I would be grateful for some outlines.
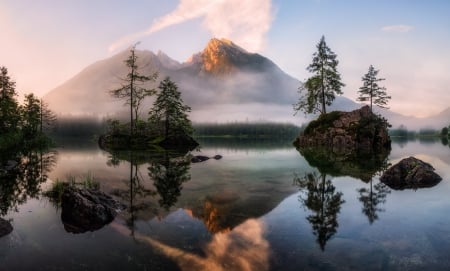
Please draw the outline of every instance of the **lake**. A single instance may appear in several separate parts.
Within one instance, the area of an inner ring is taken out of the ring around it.
[[[0,270],[281,270],[450,270],[450,148],[439,141],[409,141],[393,142],[391,151],[380,161],[393,164],[411,155],[433,165],[443,180],[433,188],[394,190],[379,182],[379,174],[388,164],[371,163],[370,167],[358,167],[358,162],[334,164],[333,170],[312,166],[318,163],[309,161],[287,142],[231,140],[202,140],[201,149],[192,153],[209,156],[222,155],[220,160],[211,159],[201,163],[183,163],[167,154],[132,153],[128,152],[111,154],[98,148],[94,142],[65,142],[52,153],[32,156],[25,159],[29,165],[18,178],[24,179],[7,191],[1,191],[2,218],[11,221],[14,231],[0,239]],[[61,208],[42,194],[57,180],[84,179],[87,175],[99,182],[100,188],[128,206],[113,222],[96,231],[75,234],[67,231],[61,221]],[[31,163],[36,159],[45,159],[45,163]]]

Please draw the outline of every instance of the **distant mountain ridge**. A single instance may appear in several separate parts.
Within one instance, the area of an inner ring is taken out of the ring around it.
[[[214,105],[224,105],[255,104],[262,103],[291,106],[296,97],[299,81],[285,73],[270,60],[258,54],[249,53],[229,40],[212,39],[202,52],[193,55],[190,60],[184,63],[180,63],[172,59],[160,50],[157,54],[150,51],[143,51],[137,50],[138,64],[141,74],[152,74],[155,70],[159,72],[158,82],[168,75],[177,83],[185,101],[193,110],[209,108]],[[129,51],[123,51],[107,59],[99,61],[89,66],[63,84],[49,92],[44,98],[57,113],[67,114],[112,115],[122,109],[122,102],[109,96],[108,91],[119,87],[121,83],[121,78],[125,78],[128,71],[124,63],[129,54]],[[157,87],[157,83],[147,87]]]
[[[261,55],[249,52],[229,40],[212,38],[202,51],[193,55],[188,61],[181,63],[171,58],[162,51],[155,52],[137,50],[139,73],[144,74],[151,74],[158,70],[159,76],[157,82],[146,86],[156,88],[160,80],[169,75],[178,85],[185,103],[192,107],[191,119],[195,122],[259,121],[258,120],[300,123],[306,119],[301,116],[293,117],[292,105],[298,98],[298,89],[300,81],[285,73],[271,60]],[[129,57],[129,51],[125,50],[109,58],[93,63],[69,80],[46,94],[44,98],[56,113],[63,114],[101,116],[115,116],[127,113],[127,108],[123,106],[123,101],[115,99],[109,95],[109,91],[119,87],[128,72],[124,62]],[[394,128],[402,124],[413,130],[430,125],[430,118],[422,119],[409,117],[386,110],[379,110],[383,115],[390,120]],[[343,96],[338,96],[329,110],[337,110],[350,111],[362,106]],[[437,125],[449,125],[444,123],[450,119],[450,108],[435,117]],[[140,113],[144,118],[153,101],[149,100],[141,108],[147,108]]]

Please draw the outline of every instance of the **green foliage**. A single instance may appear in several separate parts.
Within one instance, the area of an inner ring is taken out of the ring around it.
[[[335,98],[335,94],[342,94],[341,88],[346,85],[341,82],[341,76],[337,69],[338,62],[337,55],[327,46],[324,35],[317,45],[317,52],[313,54],[313,61],[307,68],[308,72],[314,73],[312,77],[308,78],[305,82],[299,89],[300,98],[296,104],[294,104],[294,112],[302,111],[306,114],[316,113],[320,111],[321,115],[326,113],[326,106],[330,106]]]
[[[320,115],[317,120],[314,120],[309,123],[304,130],[304,134],[306,135],[310,135],[316,132],[322,132],[333,126],[333,122],[338,119],[339,119],[342,114],[340,111],[332,111],[332,112]]]
[[[26,95],[23,106],[19,106],[16,97],[15,82],[11,80],[5,67],[0,67],[0,150],[3,152],[9,149],[13,149],[19,146],[27,146],[47,144],[49,140],[43,133],[43,124],[50,124],[54,117],[53,113],[33,94]]]
[[[195,124],[194,127],[196,137],[230,137],[255,139],[262,138],[280,138],[291,139],[297,137],[300,131],[300,128],[292,124],[284,123],[252,123],[234,122],[236,123],[218,124]]]
[[[41,111],[40,100],[33,95],[35,94],[29,94],[25,96],[25,100],[24,104],[21,109],[22,115],[22,127],[23,135],[25,139],[30,139],[35,137],[39,133],[40,129],[40,124],[41,117],[40,119]]]
[[[87,174],[81,177],[81,180],[75,176],[71,175],[67,175],[65,182],[58,179],[52,184],[51,188],[43,193],[43,195],[49,198],[52,203],[56,206],[60,206],[61,202],[62,196],[66,190],[72,187],[79,187],[87,189],[98,190],[100,189],[100,183],[94,179],[93,175],[89,171]]]
[[[449,133],[449,128],[447,127],[443,127],[441,131],[441,137],[448,137]]]
[[[18,130],[18,124],[20,120],[19,107],[16,98],[17,94],[15,88],[15,82],[11,80],[8,74],[8,71],[6,67],[0,67],[0,135],[3,135],[7,133],[13,133]]]
[[[191,110],[190,106],[185,105],[181,97],[181,94],[178,90],[178,86],[167,76],[159,85],[160,92],[157,94],[157,98],[153,105],[153,107],[149,113],[149,120],[153,127],[156,127],[157,130],[167,138],[170,137],[175,137],[181,135],[192,135],[193,131],[192,124],[187,115]]]
[[[358,139],[363,138],[368,138],[366,137],[377,139],[376,137],[376,133],[381,130],[387,129],[391,126],[385,118],[380,115],[373,115],[371,116],[366,118],[362,118],[358,124],[357,126],[353,127],[355,130]]]
[[[392,98],[386,94],[386,88],[378,85],[378,82],[385,80],[384,78],[377,78],[379,70],[375,70],[375,69],[371,64],[367,73],[362,77],[363,85],[359,90],[359,94],[358,101],[369,101],[371,110],[372,112],[372,105],[374,104],[380,106],[378,107],[386,108],[388,100]]]

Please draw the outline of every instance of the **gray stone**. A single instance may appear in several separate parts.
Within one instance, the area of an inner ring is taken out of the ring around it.
[[[416,189],[420,188],[431,187],[437,185],[442,179],[439,175],[434,172],[435,169],[429,164],[413,157],[409,157],[404,159],[384,172],[380,179],[380,181],[384,183],[391,188],[396,190],[411,189]]]
[[[91,189],[82,189],[74,187],[67,187],[62,196],[62,207],[61,218],[66,231],[74,233],[82,233],[88,231],[96,231],[112,221],[120,210],[125,207],[108,195],[100,191]]]

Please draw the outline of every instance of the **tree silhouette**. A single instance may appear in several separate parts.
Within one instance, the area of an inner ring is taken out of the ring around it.
[[[335,98],[335,94],[342,94],[341,88],[345,86],[341,81],[340,73],[337,70],[337,66],[339,62],[337,59],[337,55],[327,46],[324,35],[316,46],[318,51],[313,54],[313,61],[307,68],[308,71],[314,74],[312,77],[308,78],[304,84],[299,89],[299,94],[301,95],[298,102],[294,106],[295,112],[302,111],[307,114],[320,112],[322,114],[326,114],[326,106],[331,104]]]
[[[8,74],[8,71],[6,67],[0,67],[0,148],[3,149],[11,148],[18,144],[18,139],[20,139],[19,130],[19,123],[20,119],[19,108],[18,103],[16,98],[17,94],[15,88],[15,82],[11,80]]]
[[[123,153],[111,153],[108,159],[107,164],[108,166],[115,167],[119,165],[124,160],[129,162],[129,177],[127,181],[126,179],[127,189],[125,190],[119,190],[115,191],[115,194],[122,199],[127,202],[128,208],[128,212],[129,216],[126,220],[126,224],[131,230],[131,234],[134,235],[134,226],[137,212],[149,207],[145,204],[138,204],[137,202],[141,199],[152,197],[156,195],[155,191],[144,186],[144,181],[140,170],[140,166],[145,162],[138,156],[137,152],[132,151],[128,151]]]
[[[157,94],[157,98],[153,105],[152,109],[149,113],[149,118],[153,125],[159,126],[162,125],[163,134],[166,139],[170,136],[185,135],[191,135],[193,131],[192,124],[187,115],[191,110],[190,106],[185,105],[181,97],[181,94],[178,90],[178,86],[167,76],[159,85],[160,92]]]
[[[303,207],[308,209],[313,213],[307,217],[308,222],[312,225],[313,233],[317,238],[316,240],[322,251],[324,250],[327,242],[337,231],[338,225],[337,216],[340,211],[341,205],[345,202],[342,198],[343,194],[341,192],[337,192],[335,187],[330,180],[326,180],[326,174],[321,174],[318,177],[316,173],[310,173],[301,178],[297,176],[294,179],[294,183],[299,186],[301,193],[298,200],[302,203]]]
[[[380,182],[373,186],[373,180],[370,180],[369,184],[369,188],[361,188],[357,190],[359,194],[358,200],[363,204],[362,212],[366,215],[368,219],[370,224],[379,218],[378,213],[385,210],[378,206],[385,203],[387,195],[390,193],[390,189],[384,184]]]
[[[137,64],[136,44],[130,48],[130,55],[126,61],[125,60],[126,65],[129,69],[126,79],[123,79],[123,83],[121,87],[117,89],[110,91],[111,95],[117,98],[124,99],[126,104],[130,106],[130,136],[133,137],[137,128],[137,124],[139,119],[139,112],[140,106],[143,100],[147,97],[155,94],[155,89],[148,89],[142,86],[147,82],[151,82],[156,80],[158,73],[156,72],[148,76],[142,75],[138,72],[139,68]]]
[[[377,105],[383,108],[388,108],[386,107],[388,100],[392,98],[386,94],[386,88],[378,85],[378,82],[385,80],[384,78],[377,78],[379,70],[375,70],[375,69],[371,64],[368,71],[362,78],[363,86],[358,90],[359,94],[358,101],[370,101],[370,108],[373,113],[372,106],[373,104]]]

